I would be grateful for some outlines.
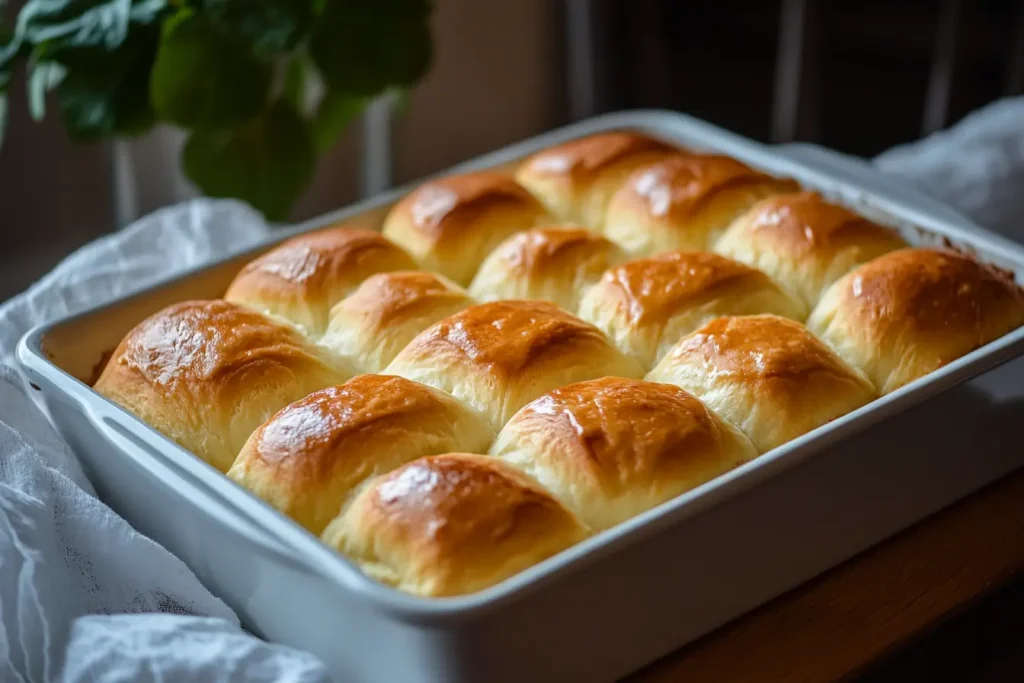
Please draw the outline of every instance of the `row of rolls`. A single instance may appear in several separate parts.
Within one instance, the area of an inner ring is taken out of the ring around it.
[[[593,135],[540,151],[507,170],[445,176],[420,185],[390,209],[379,232],[337,225],[291,238],[245,265],[220,299],[179,302],[151,316],[125,335],[93,387],[323,539],[379,581],[420,596],[452,596],[482,590],[887,394],[1024,324],[1024,294],[1011,275],[950,248],[910,247],[896,232],[806,190],[728,157],[684,151],[643,133],[624,131]]]

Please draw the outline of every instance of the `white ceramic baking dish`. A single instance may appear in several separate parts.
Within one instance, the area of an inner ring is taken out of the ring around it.
[[[175,553],[259,635],[312,651],[326,662],[339,682],[612,680],[634,670],[801,583],[1024,463],[1024,425],[1011,417],[1024,406],[1024,359],[1007,363],[1024,352],[1024,327],[893,393],[777,449],[697,489],[576,546],[488,590],[465,597],[429,600],[412,597],[375,583],[309,533],[89,388],[87,381],[124,333],[143,317],[176,300],[219,296],[240,266],[267,246],[184,274],[126,298],[31,331],[20,343],[18,356],[61,431],[84,462],[102,498],[140,529]],[[641,130],[697,150],[723,152],[772,173],[789,176],[901,229],[915,242],[948,241],[1020,275],[1024,272],[1024,248],[980,229],[952,211],[879,177],[868,166],[812,146],[764,146],[677,113],[642,111],[603,116],[548,133],[449,170],[504,166],[537,149],[588,133],[621,128]],[[343,218],[376,227],[389,204],[412,187],[406,186],[274,236],[275,241]]]

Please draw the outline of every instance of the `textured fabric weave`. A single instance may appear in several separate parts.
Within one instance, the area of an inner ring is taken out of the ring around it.
[[[244,249],[265,236],[269,230],[257,213],[236,202],[200,200],[153,214],[120,233],[102,239],[73,254],[34,287],[0,307],[0,679],[3,683],[160,681],[164,683],[233,680],[309,683],[329,680],[321,664],[310,655],[260,641],[241,630],[236,614],[201,585],[192,572],[162,547],[138,533],[97,499],[78,462],[26,391],[24,382],[12,367],[16,342],[32,326],[103,302],[197,264]]]

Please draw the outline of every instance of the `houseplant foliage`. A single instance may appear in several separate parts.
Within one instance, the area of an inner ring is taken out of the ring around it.
[[[35,119],[44,117],[47,101],[55,106],[71,139],[83,142],[143,134],[158,123],[170,123],[188,132],[180,160],[185,174],[205,195],[245,199],[273,220],[283,219],[310,182],[318,155],[332,146],[348,124],[373,97],[392,90],[404,91],[424,76],[431,62],[430,0],[29,0],[17,15],[0,27],[0,133],[6,116],[12,71],[19,62],[27,64],[27,102]]]

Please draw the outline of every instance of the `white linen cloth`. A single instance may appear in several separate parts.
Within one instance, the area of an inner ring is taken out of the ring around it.
[[[257,639],[243,632],[233,611],[206,590],[187,567],[165,549],[138,533],[97,499],[74,456],[26,392],[22,378],[12,369],[14,348],[22,333],[37,323],[77,311],[184,268],[250,246],[269,231],[258,213],[237,202],[201,200],[155,213],[119,233],[103,238],[75,253],[31,289],[0,307],[0,670],[0,682],[39,683],[52,681],[122,683],[234,680],[301,683],[329,681],[323,666],[313,656]]]
[[[258,640],[241,630],[236,614],[206,590],[180,561],[133,529],[98,500],[69,449],[28,396],[12,366],[15,343],[29,327],[115,297],[187,267],[247,247],[268,233],[268,227],[254,211],[234,201],[195,200],[154,214],[73,254],[31,289],[0,307],[0,681],[26,683],[53,681],[117,683],[240,680],[303,683],[329,680],[321,664],[310,655]],[[999,102],[969,117],[952,130],[888,152],[875,160],[878,168],[956,207],[982,224],[1024,241],[1024,97]]]
[[[899,178],[921,191],[947,203],[982,226],[1019,242],[1024,242],[1024,97],[1015,97],[998,101],[969,115],[949,129],[935,133],[923,140],[892,148],[874,159],[875,166],[881,171]]]

